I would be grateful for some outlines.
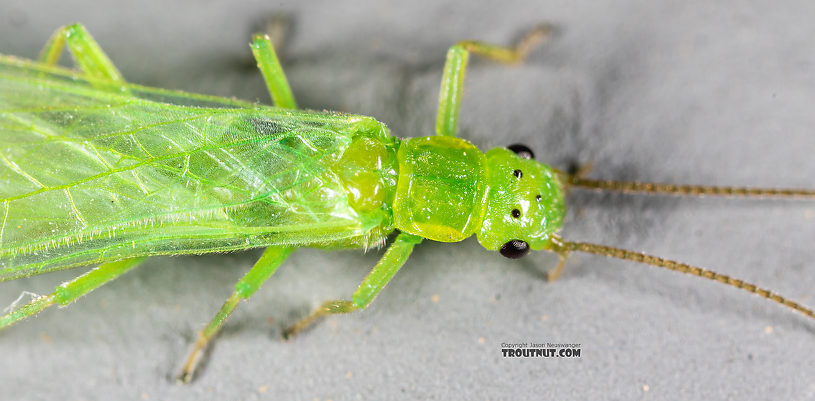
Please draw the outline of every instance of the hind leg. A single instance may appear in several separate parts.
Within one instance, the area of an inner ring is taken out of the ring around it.
[[[209,343],[221,329],[225,321],[242,300],[250,298],[260,287],[277,269],[295,248],[287,247],[268,247],[260,258],[241,280],[236,283],[235,290],[208,324],[199,332],[198,337],[177,379],[180,382],[189,383],[192,379],[205,349]]]
[[[52,294],[38,297],[19,308],[14,308],[0,318],[0,329],[7,327],[21,320],[34,315],[51,306],[58,304],[62,306],[66,306],[86,294],[130,270],[147,259],[143,257],[113,262],[104,263],[82,275],[57,287]]]

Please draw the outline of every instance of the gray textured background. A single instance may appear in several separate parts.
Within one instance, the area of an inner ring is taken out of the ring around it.
[[[251,301],[242,305],[226,325],[196,383],[186,387],[171,382],[199,329],[214,313],[259,252],[197,257],[159,257],[65,309],[53,309],[0,333],[0,400],[191,399],[618,399],[812,399],[815,395],[815,322],[745,293],[696,278],[587,255],[573,256],[561,281],[549,284],[540,277],[557,262],[552,254],[534,254],[520,261],[506,260],[469,240],[459,244],[425,243],[367,311],[330,319],[290,342],[280,340],[281,326],[289,324],[326,299],[348,296],[379,257],[379,253],[302,251],[294,255]],[[95,2],[0,2],[0,52],[33,58],[56,26],[83,21],[130,82],[267,101],[259,74],[253,70],[247,43],[254,25],[271,12],[290,12],[295,24],[283,62],[301,106],[370,114],[389,124],[396,136],[417,136],[431,133],[445,48],[467,37],[507,44],[538,22],[551,21],[562,30],[522,66],[508,68],[481,61],[471,63],[461,121],[462,135],[484,148],[523,141],[554,166],[593,161],[594,177],[724,185],[815,187],[815,7],[811,1],[504,1],[500,4],[427,1],[386,4],[379,1],[334,2],[166,2],[153,0],[112,5]],[[563,236],[630,248],[705,266],[758,283],[803,302],[815,305],[815,206],[812,202],[655,198],[574,192]],[[503,359],[500,343],[526,341],[583,343],[581,359]],[[24,289],[44,294],[79,271],[67,271],[0,284],[0,304],[8,304]]]

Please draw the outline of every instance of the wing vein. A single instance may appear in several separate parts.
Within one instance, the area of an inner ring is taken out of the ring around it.
[[[9,201],[5,201],[3,202],[4,206],[4,215],[3,219],[2,226],[0,226],[0,248],[2,248],[3,241],[3,237],[8,217],[9,209]]]
[[[76,216],[78,220],[83,226],[83,227],[87,227],[87,223],[77,208],[74,201],[69,188],[66,188],[64,191],[71,205],[72,209]]]

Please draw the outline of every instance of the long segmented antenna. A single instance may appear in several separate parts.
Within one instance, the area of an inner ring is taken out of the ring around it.
[[[815,199],[815,190],[807,189],[783,189],[711,186],[691,185],[682,185],[636,182],[599,180],[583,178],[579,175],[566,175],[565,180],[567,186],[602,191],[613,191],[627,193],[662,194],[673,195],[706,196],[758,197],[793,198],[806,198]]]
[[[650,255],[613,247],[590,243],[567,241],[556,235],[552,235],[550,250],[559,254],[563,260],[570,253],[575,251],[593,254],[650,265],[715,281],[738,288],[751,293],[755,294],[799,312],[815,320],[815,312],[805,306],[750,283],[732,277],[699,267]]]

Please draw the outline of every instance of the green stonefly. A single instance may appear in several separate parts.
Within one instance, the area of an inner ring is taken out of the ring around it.
[[[749,283],[694,266],[611,247],[564,240],[557,235],[565,214],[564,196],[569,188],[683,195],[762,196],[815,198],[815,191],[691,186],[590,180],[583,173],[567,174],[534,160],[533,152],[521,143],[482,152],[468,141],[456,137],[459,109],[469,52],[504,63],[519,63],[537,42],[551,35],[550,25],[534,28],[514,48],[473,41],[460,42],[449,49],[442,79],[435,136],[400,139],[391,136],[387,127],[369,116],[299,110],[269,38],[259,34],[250,45],[276,107],[229,99],[128,84],[83,26],[77,24],[60,28],[47,43],[38,62],[0,55],[0,281],[99,263],[94,269],[57,287],[53,294],[40,296],[0,317],[0,329],[55,305],[66,305],[142,263],[148,256],[211,253],[266,247],[264,254],[235,286],[235,291],[199,335],[178,379],[189,383],[203,351],[241,300],[249,298],[297,247],[366,248],[384,246],[395,232],[382,257],[349,300],[330,300],[284,332],[290,337],[325,314],[346,313],[367,307],[424,239],[453,243],[475,235],[484,248],[515,259],[533,250],[548,250],[560,255],[560,262],[548,278],[557,279],[570,252],[579,251],[634,261],[702,277],[740,288],[814,317],[812,310]],[[73,54],[79,72],[56,65],[65,46]]]

